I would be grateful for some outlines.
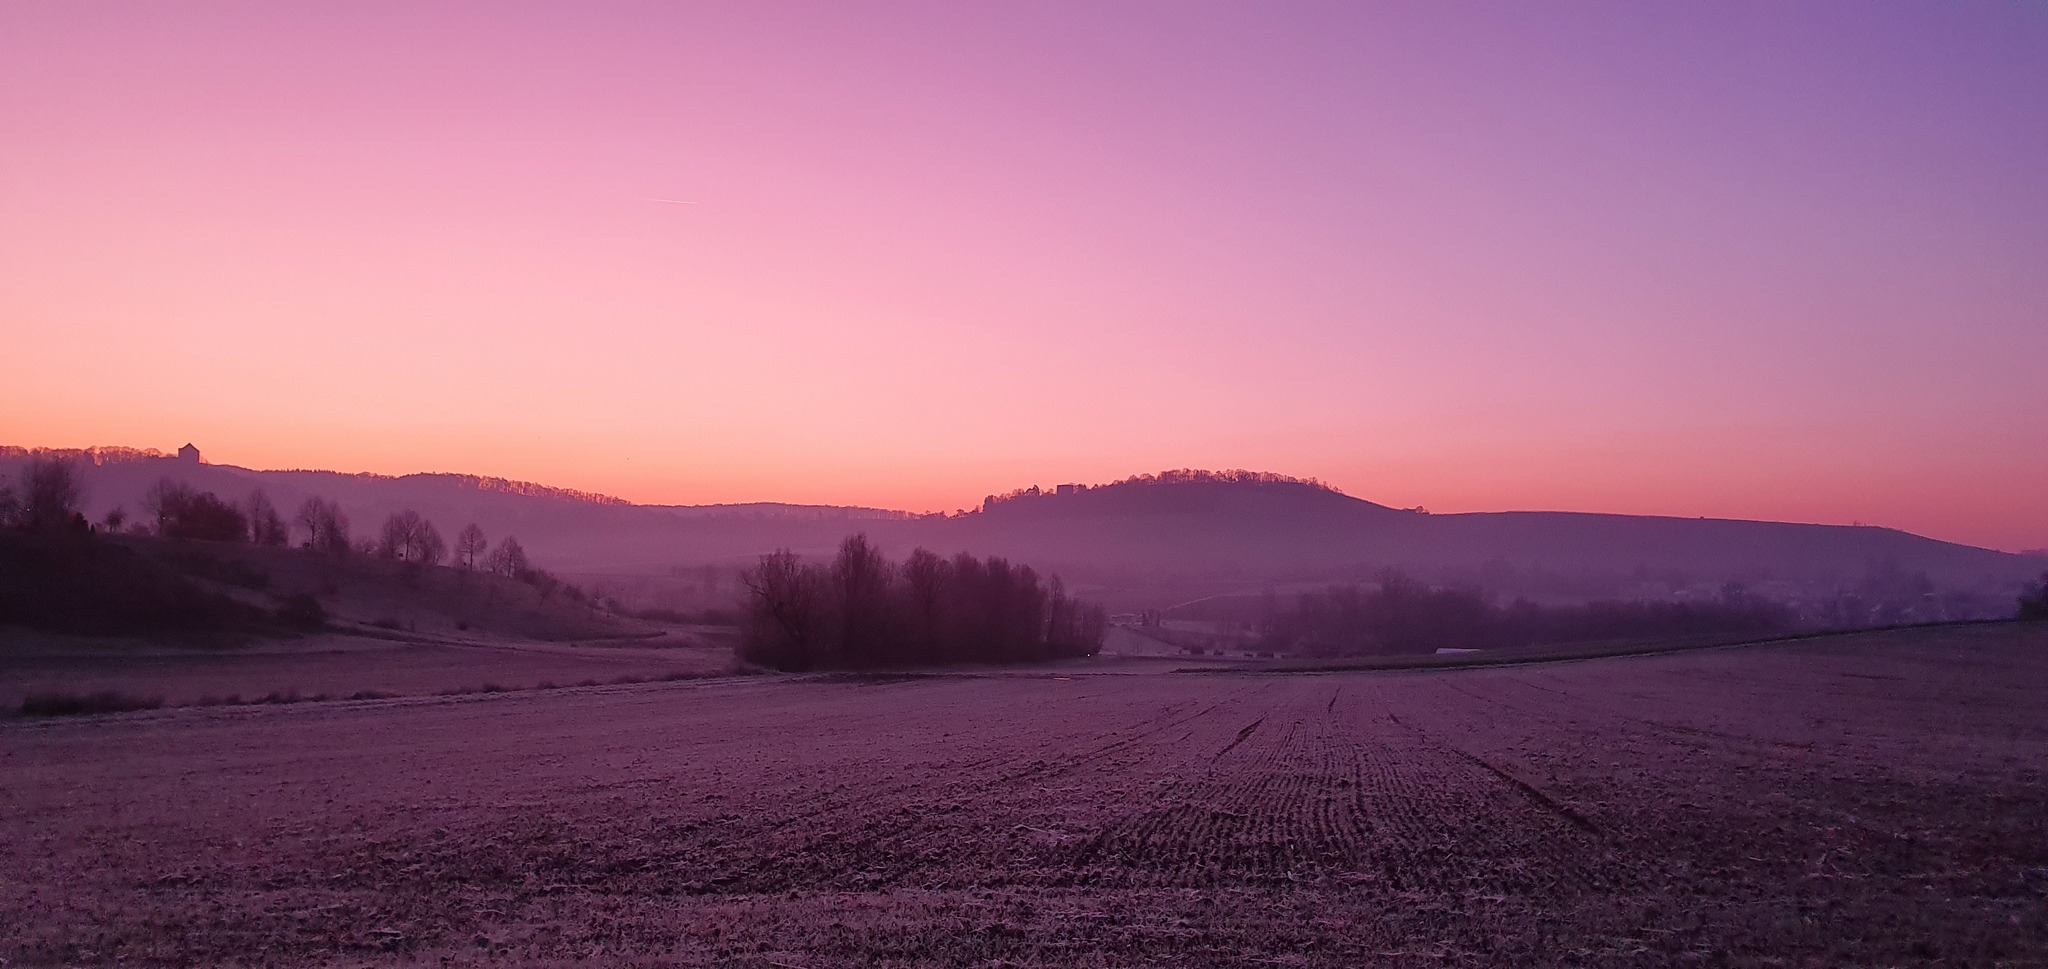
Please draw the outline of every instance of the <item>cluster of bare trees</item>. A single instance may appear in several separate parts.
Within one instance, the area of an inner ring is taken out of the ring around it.
[[[832,563],[805,563],[787,549],[766,556],[744,576],[748,594],[741,652],[748,660],[777,669],[869,668],[960,663],[1032,662],[1094,654],[1100,647],[1107,620],[1101,608],[1069,598],[1057,577],[1043,584],[1033,569],[993,557],[983,560],[964,553],[949,560],[921,548],[900,565],[887,560],[861,533],[845,539]]]
[[[196,490],[181,482],[164,477],[146,492],[142,502],[147,521],[137,526],[161,537],[226,542],[247,542],[263,546],[282,547],[288,542],[287,528],[274,506],[259,488],[241,504],[231,503],[210,492]],[[110,511],[104,524],[109,533],[119,531],[127,516],[121,508]]]
[[[1327,656],[1431,652],[1440,647],[1490,648],[1621,639],[1642,639],[1778,632],[1791,627],[1795,615],[1781,604],[1730,589],[1718,602],[1607,601],[1565,606],[1542,606],[1523,599],[1498,607],[1476,589],[1435,588],[1393,571],[1383,576],[1377,590],[1348,585],[1300,594],[1293,608],[1273,611],[1261,624],[1260,647],[1277,652]]]
[[[0,480],[0,527],[38,532],[89,531],[90,527],[79,510],[84,491],[70,463],[56,458],[32,458],[25,466],[18,483]]]
[[[303,548],[334,555],[345,555],[354,550],[350,538],[350,520],[337,503],[314,495],[304,500],[297,511],[295,522],[304,535]]]
[[[376,551],[379,556],[391,560],[432,567],[439,564],[446,554],[447,547],[436,526],[416,512],[409,509],[391,514],[385,521]]]

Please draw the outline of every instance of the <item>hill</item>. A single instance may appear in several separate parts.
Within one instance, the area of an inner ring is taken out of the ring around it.
[[[603,613],[572,588],[444,567],[428,568],[358,555],[332,556],[307,550],[133,536],[47,535],[0,531],[0,626],[99,636],[183,637],[198,642],[298,635],[319,630],[383,637],[498,638],[521,640],[565,640],[646,635],[653,630]]]
[[[90,515],[121,504],[133,514],[149,485],[166,476],[235,500],[261,487],[288,518],[306,496],[337,500],[364,537],[394,510],[417,510],[450,535],[474,521],[494,540],[516,534],[539,566],[562,572],[662,575],[679,566],[711,563],[729,569],[777,547],[824,555],[850,532],[861,531],[898,556],[913,547],[1009,556],[1079,580],[1123,588],[1154,587],[1168,597],[1367,577],[1386,566],[1526,594],[1571,598],[1671,595],[1732,580],[1831,591],[1899,576],[1900,594],[1919,595],[1937,588],[1975,590],[1992,600],[2041,570],[2038,559],[1931,539],[1889,528],[1535,511],[1435,515],[1377,505],[1308,479],[1249,472],[1170,471],[1092,487],[1030,488],[987,499],[972,513],[941,516],[868,508],[771,504],[655,506],[533,484],[450,474],[384,476],[317,471],[255,471],[140,451],[71,452],[83,473]],[[0,474],[14,474],[29,452],[0,448]]]

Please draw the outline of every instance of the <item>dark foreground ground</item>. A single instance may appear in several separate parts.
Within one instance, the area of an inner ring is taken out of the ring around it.
[[[0,725],[0,957],[7,964],[641,965],[838,966],[2048,965],[2048,628],[1982,627],[1898,632],[1743,649],[1463,671],[1312,675],[1151,673],[719,680],[446,698],[199,709]]]

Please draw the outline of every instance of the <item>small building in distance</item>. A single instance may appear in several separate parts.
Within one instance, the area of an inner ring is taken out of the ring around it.
[[[197,464],[202,463],[201,452],[190,442],[178,449],[177,455],[180,460],[188,463]]]

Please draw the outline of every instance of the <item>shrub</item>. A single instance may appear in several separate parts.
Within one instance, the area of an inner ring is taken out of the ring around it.
[[[2041,621],[2048,620],[2048,573],[2044,573],[2037,588],[2019,597],[2017,618],[2024,621]]]
[[[275,611],[276,620],[287,627],[304,630],[317,630],[327,625],[327,612],[314,596],[308,593],[300,593],[286,598]]]

